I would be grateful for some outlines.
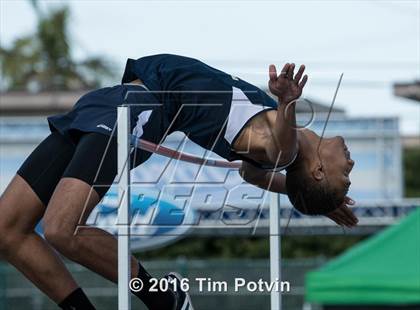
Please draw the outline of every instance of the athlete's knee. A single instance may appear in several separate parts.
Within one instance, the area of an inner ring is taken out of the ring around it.
[[[16,175],[12,180],[6,190],[1,194],[0,199],[0,254],[4,259],[16,252],[28,237],[31,237],[35,232],[34,230],[36,225],[43,213],[43,208],[42,204],[26,182],[22,177]]]
[[[3,231],[3,229],[0,229],[0,258],[6,259],[7,261],[7,257],[12,253],[14,248],[15,248],[19,241],[19,237],[18,235],[11,232]]]
[[[0,217],[0,257],[7,258],[12,253],[14,248],[20,244],[23,234],[16,229],[13,224],[10,220],[6,218]]]
[[[74,253],[77,253],[77,247],[76,234],[75,230],[68,227],[59,222],[48,222],[44,224],[44,236],[48,243],[53,247],[59,252],[65,256],[69,257],[74,255]]]

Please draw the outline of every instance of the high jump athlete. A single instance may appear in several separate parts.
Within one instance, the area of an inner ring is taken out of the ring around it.
[[[117,283],[117,239],[101,229],[80,227],[111,186],[117,172],[117,151],[116,132],[117,106],[131,103],[131,123],[133,135],[157,144],[161,143],[167,135],[175,131],[184,132],[192,141],[230,161],[242,159],[241,175],[246,181],[267,190],[287,194],[294,207],[303,213],[311,215],[325,215],[341,225],[353,226],[358,222],[347,205],[355,203],[345,195],[350,184],[349,174],[354,164],[342,137],[323,139],[308,129],[296,130],[295,105],[307,81],[303,66],[295,73],[295,64],[286,64],[278,76],[274,65],[269,67],[269,90],[278,98],[278,102],[256,87],[238,78],[215,69],[195,59],[173,55],[163,54],[127,61],[121,85],[94,90],[81,97],[69,113],[48,117],[51,133],[27,158],[0,198],[0,254],[63,309],[89,310],[95,308],[66,268],[57,252],[112,281]],[[149,292],[151,276],[133,256],[130,273],[143,281],[145,288],[136,294],[150,310],[184,310],[193,308],[188,294],[180,291],[167,291]],[[132,167],[138,166],[150,157],[151,153],[137,150],[132,153]],[[40,237],[33,228],[43,218],[44,238]],[[175,281],[180,281],[177,274],[171,273],[166,276]],[[280,174],[280,170],[286,170],[287,176]]]

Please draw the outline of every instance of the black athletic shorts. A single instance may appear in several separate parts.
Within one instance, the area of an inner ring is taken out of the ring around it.
[[[117,143],[116,138],[97,133],[81,133],[76,141],[56,131],[50,134],[44,141],[42,141],[21,166],[17,173],[27,182],[45,205],[47,205],[60,179],[64,177],[69,177],[76,178],[83,181],[92,186],[97,193],[102,198],[112,184],[117,172]]]

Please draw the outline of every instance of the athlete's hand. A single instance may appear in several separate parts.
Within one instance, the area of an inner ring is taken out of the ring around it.
[[[358,222],[357,218],[348,206],[349,205],[354,205],[355,203],[350,197],[346,196],[342,205],[333,211],[325,215],[329,218],[341,226],[346,226],[350,228],[356,226]]]
[[[302,76],[305,69],[305,65],[301,65],[295,76],[294,73],[295,64],[293,62],[292,64],[286,63],[283,68],[279,75],[277,75],[277,71],[275,65],[270,65],[269,70],[269,81],[268,86],[271,93],[278,97],[279,101],[282,103],[288,103],[299,98],[306,83],[308,79],[307,75]]]

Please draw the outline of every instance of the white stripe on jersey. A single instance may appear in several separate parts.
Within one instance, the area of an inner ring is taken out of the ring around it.
[[[265,107],[261,105],[254,104],[249,100],[241,89],[235,87],[231,87],[233,88],[231,108],[230,109],[227,126],[226,127],[225,138],[231,145],[233,140],[237,135],[249,119],[256,114],[266,109],[270,109],[270,107]]]

